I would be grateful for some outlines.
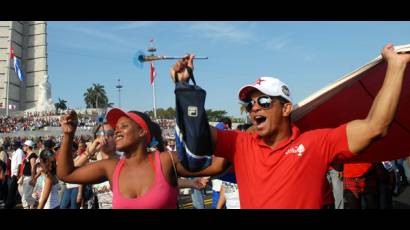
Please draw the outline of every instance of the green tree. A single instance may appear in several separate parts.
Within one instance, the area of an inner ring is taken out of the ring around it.
[[[92,87],[88,88],[87,88],[85,93],[83,94],[85,103],[86,103],[86,108],[92,108],[94,107],[94,103],[95,97],[94,92]]]
[[[108,97],[106,96],[106,92],[103,85],[97,84],[94,83],[93,86],[96,98],[95,101],[95,108],[106,108],[108,105]]]
[[[213,111],[212,109],[208,109],[207,111],[206,109],[206,113],[209,121],[217,122],[218,121],[228,113],[224,110],[217,110]]]
[[[152,118],[154,118],[154,115],[153,110],[149,110],[151,111],[147,111],[143,112],[145,113],[151,117]]]
[[[240,112],[241,116],[244,112],[246,113],[247,112],[246,109],[246,104],[244,103],[239,103],[240,105]]]
[[[58,98],[58,102],[53,105],[55,105],[56,113],[58,113],[58,110],[66,110],[67,108],[67,104],[66,106],[67,101],[60,98]]]
[[[157,114],[157,118],[162,119],[175,119],[176,113],[175,109],[171,107],[170,107],[166,109],[162,108],[157,108],[156,112]],[[149,116],[154,117],[153,109],[149,111],[145,111]]]
[[[92,87],[86,89],[86,91],[83,96],[84,96],[84,100],[87,108],[106,108],[113,105],[111,102],[110,104],[103,85],[93,83]]]
[[[168,119],[174,119],[176,115],[176,112],[174,108],[170,107],[165,111],[166,113],[166,117],[167,115]]]
[[[176,115],[176,112],[174,108],[170,107],[166,108],[168,109],[161,108],[157,108],[157,118],[162,119],[175,119]],[[227,113],[226,111],[222,110],[214,110],[210,109],[205,111],[207,112],[208,120],[212,122],[216,122],[220,121],[223,117],[226,117]],[[246,121],[242,118],[237,118],[230,116],[229,116],[233,123],[244,123],[248,122]],[[153,110],[148,111],[143,112],[149,115],[149,116],[153,118],[154,116]]]
[[[241,119],[243,122],[237,122],[240,123],[247,123],[251,122],[249,120],[248,114],[245,113],[247,113],[246,108],[246,104],[244,103],[239,103],[240,105],[240,114],[242,115],[244,112],[246,116],[245,120]]]

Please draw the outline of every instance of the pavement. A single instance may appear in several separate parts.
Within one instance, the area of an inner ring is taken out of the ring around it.
[[[403,189],[398,196],[393,196],[393,209],[410,209],[410,185],[406,185]],[[182,209],[193,209],[192,202],[190,194],[186,195],[181,194],[179,197],[179,208]],[[209,192],[207,189],[206,194],[204,201],[205,205],[205,209],[211,209],[212,207],[212,191]]]
[[[410,185],[407,185],[398,196],[393,196],[393,209],[410,209]]]
[[[192,203],[191,195],[189,194],[180,194],[178,197],[179,208],[182,209],[194,209]],[[210,189],[206,189],[205,192],[204,201],[205,209],[211,209],[212,207],[212,190]]]

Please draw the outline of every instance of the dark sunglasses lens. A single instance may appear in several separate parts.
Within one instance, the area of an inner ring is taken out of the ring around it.
[[[96,135],[97,136],[113,136],[114,134],[114,130],[101,130],[97,132]]]
[[[258,100],[258,104],[263,108],[269,108],[271,104],[272,100],[269,96],[262,96],[257,99]]]
[[[113,136],[114,134],[114,130],[113,129],[111,130],[106,130],[105,133],[106,136]]]
[[[98,131],[97,133],[96,131],[96,136],[104,136],[104,131]]]
[[[252,108],[253,104],[252,101],[247,101],[249,102],[245,102],[245,106],[247,107],[245,107],[247,112],[250,112]]]

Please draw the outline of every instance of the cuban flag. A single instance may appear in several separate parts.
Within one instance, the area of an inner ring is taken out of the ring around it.
[[[12,47],[10,50],[10,58],[14,60],[14,65],[15,71],[20,81],[24,81],[25,79],[25,77],[21,67],[21,60],[14,55],[14,50]]]
[[[150,76],[150,84],[153,85],[155,76],[156,74],[155,68],[153,63],[151,61]]]

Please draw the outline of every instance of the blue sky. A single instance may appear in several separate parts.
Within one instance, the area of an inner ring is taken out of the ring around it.
[[[152,91],[149,81],[149,65],[145,64],[142,69],[135,67],[132,62],[132,58],[137,51],[146,49],[149,45],[149,40],[154,37],[158,55],[181,56],[187,53],[193,53],[199,56],[209,56],[208,60],[195,60],[195,77],[198,84],[207,91],[206,109],[226,110],[230,116],[241,117],[237,95],[239,88],[246,84],[254,82],[259,76],[273,76],[279,78],[289,86],[295,103],[360,67],[379,55],[383,46],[389,42],[397,45],[410,44],[410,22],[255,22],[181,22],[177,21],[171,22],[66,22],[48,21],[48,57],[49,79],[52,86],[52,97],[55,102],[59,97],[67,100],[70,108],[84,108],[83,92],[95,82],[105,86],[110,102],[118,105],[118,91],[114,88],[119,77],[124,87],[121,93],[121,106],[126,110],[137,110],[144,111],[152,109]],[[155,62],[157,74],[156,81],[156,89],[157,107],[167,108],[175,105],[174,88],[168,72],[175,60]]]

